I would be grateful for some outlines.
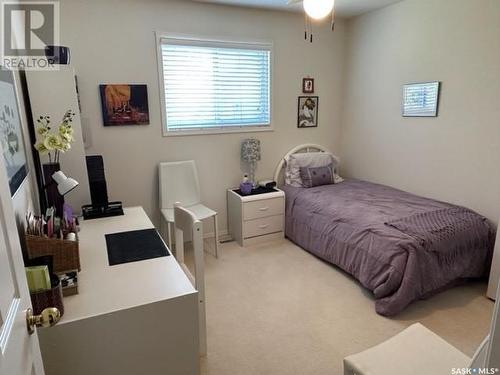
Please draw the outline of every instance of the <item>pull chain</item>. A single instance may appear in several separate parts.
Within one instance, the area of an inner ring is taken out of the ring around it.
[[[308,39],[308,18],[306,12],[304,15],[304,40],[307,41]]]
[[[313,33],[312,24],[310,19],[306,13],[305,16],[305,30],[304,37],[305,41],[309,41],[311,44],[313,41]]]
[[[309,23],[310,27],[310,43],[313,43],[313,29],[312,22]]]

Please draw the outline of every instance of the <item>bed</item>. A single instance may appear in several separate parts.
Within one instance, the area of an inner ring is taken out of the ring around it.
[[[307,188],[288,186],[282,183],[282,173],[287,159],[291,154],[326,150],[323,146],[307,144],[296,147],[285,156],[276,169],[275,179],[286,194],[285,231],[287,238],[311,253],[353,275],[362,285],[374,293],[376,313],[386,316],[394,316],[414,301],[425,298],[464,280],[487,277],[494,244],[494,230],[485,218],[466,208],[418,196],[386,186],[348,178],[344,182]]]

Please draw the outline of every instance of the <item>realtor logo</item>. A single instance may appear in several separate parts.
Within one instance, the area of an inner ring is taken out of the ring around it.
[[[20,69],[29,70],[52,70],[57,69],[57,65],[53,65],[49,63],[45,56],[45,47],[53,45],[59,45],[59,1],[1,1],[1,3],[1,59],[0,64],[7,69],[16,70]]]

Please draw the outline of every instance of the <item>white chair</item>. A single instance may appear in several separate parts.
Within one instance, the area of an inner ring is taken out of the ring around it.
[[[203,234],[203,226],[201,221],[197,219],[195,215],[187,209],[182,207],[179,202],[174,205],[174,219],[176,250],[176,258],[193,285],[198,292],[199,306],[198,304],[199,326],[200,356],[206,355],[207,348],[206,335],[205,288],[204,265]],[[194,252],[194,277],[184,262],[184,233],[188,233],[192,236],[192,240]]]
[[[344,359],[344,375],[433,375],[452,374],[452,369],[469,368],[473,369],[494,368],[500,367],[500,329],[497,329],[500,324],[500,319],[498,321],[500,292],[498,293],[491,326],[489,334],[481,344],[472,359],[467,356],[419,323],[414,324],[395,336],[382,343],[363,352],[349,356]],[[481,373],[477,369],[476,374]]]
[[[215,237],[214,236],[215,248],[215,257],[218,258],[218,248],[219,244],[218,229],[217,212],[201,204],[199,182],[195,162],[192,160],[189,161],[171,162],[162,162],[159,166],[159,192],[161,215],[161,222],[160,231],[164,236],[164,225],[166,221],[167,226],[168,244],[171,251],[172,249],[172,234],[171,225],[174,221],[174,206],[175,202],[180,202],[182,206],[190,210],[198,220],[202,220],[213,217]]]

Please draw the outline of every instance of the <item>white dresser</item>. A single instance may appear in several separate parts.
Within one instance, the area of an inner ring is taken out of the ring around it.
[[[497,294],[497,289],[500,278],[500,232],[497,228],[497,235],[495,244],[495,248],[493,256],[487,293],[487,296],[492,299],[495,299]]]
[[[260,242],[283,238],[284,236],[285,193],[277,188],[275,192],[246,196],[242,196],[235,191],[237,189],[230,189],[227,191],[228,209],[228,226],[230,235],[242,246],[246,246]]]
[[[167,375],[198,375],[199,371],[198,294],[173,256],[168,256],[112,266],[109,267],[105,234],[144,229],[155,228],[141,207],[125,208],[125,215],[81,222],[80,243],[81,271],[78,276],[79,294],[64,298],[65,313],[57,325],[49,329],[38,329],[46,375],[79,375],[102,374],[117,375],[158,374]]]

